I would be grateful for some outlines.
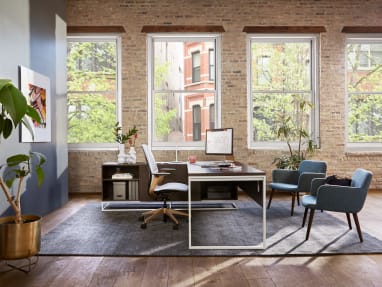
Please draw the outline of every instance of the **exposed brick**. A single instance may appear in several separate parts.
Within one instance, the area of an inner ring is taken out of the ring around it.
[[[325,26],[327,32],[322,34],[320,44],[320,111],[321,149],[314,157],[328,162],[328,173],[350,176],[353,170],[358,167],[369,169],[374,173],[372,188],[382,188],[382,153],[346,153],[344,149],[345,115],[345,36],[341,31],[343,26],[382,26],[382,1],[378,0],[361,1],[357,0],[226,0],[145,0],[67,0],[67,25],[123,25],[127,31],[122,37],[122,68],[123,124],[129,126],[136,124],[140,131],[137,145],[146,142],[147,96],[146,35],[140,32],[143,25],[161,25],[165,24],[182,25],[223,25],[226,32],[222,34],[222,124],[235,127],[235,158],[240,161],[251,164],[266,171],[269,179],[273,159],[281,151],[247,150],[247,90],[246,35],[242,31],[243,27],[260,25],[269,26]],[[103,161],[117,160],[117,152],[70,152],[69,157],[70,192],[101,192],[101,165]],[[154,153],[159,160],[175,159],[175,152]],[[178,156],[185,161],[190,153],[196,154],[199,159],[206,158],[202,152],[191,152],[181,151]],[[144,161],[143,154],[138,148],[138,161]]]

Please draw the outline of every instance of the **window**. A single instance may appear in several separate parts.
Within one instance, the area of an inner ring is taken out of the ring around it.
[[[192,54],[192,81],[193,83],[198,82],[200,82],[200,52],[195,52],[193,53]]]
[[[68,37],[67,56],[67,98],[68,120],[68,142],[71,148],[90,148],[115,147],[115,142],[114,137],[111,131],[117,120],[118,108],[118,98],[119,92],[118,85],[119,77],[118,68],[119,38],[114,36],[110,37],[105,36],[101,37],[96,37],[73,36]]]
[[[196,105],[194,106],[193,107],[193,141],[200,141],[201,139],[201,109],[200,105]]]
[[[248,40],[249,76],[249,126],[249,137],[248,141],[251,148],[276,148],[285,147],[285,143],[277,139],[277,129],[284,117],[290,115],[293,121],[299,121],[316,144],[318,144],[319,119],[318,114],[319,110],[318,97],[318,60],[318,45],[317,37],[313,35],[262,35],[249,34]],[[297,119],[295,115],[298,108],[295,101],[308,101],[314,107],[308,111],[304,118]]]
[[[170,34],[148,34],[148,46],[149,96],[148,100],[149,106],[149,140],[153,148],[162,149],[204,149],[205,130],[210,127],[210,116],[214,117],[213,122],[220,126],[220,84],[218,80],[210,80],[209,72],[210,60],[210,51],[213,51],[213,57],[219,60],[219,55],[214,51],[219,51],[220,43],[220,37],[212,34],[195,34],[183,36],[174,36]],[[217,65],[214,78],[218,79],[219,73]],[[209,109],[212,104],[213,112]]]
[[[353,148],[358,148],[362,146],[367,146],[369,151],[372,145],[376,145],[377,148],[382,148],[382,37],[353,37],[349,35],[347,39],[346,54],[347,103],[348,112],[347,115],[347,147]]]

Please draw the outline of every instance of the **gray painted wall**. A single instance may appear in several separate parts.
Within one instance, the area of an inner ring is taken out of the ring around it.
[[[51,93],[52,137],[50,143],[19,143],[19,135],[15,132],[11,138],[0,142],[0,162],[4,162],[5,158],[11,154],[28,152],[30,150],[42,152],[47,158],[47,162],[44,167],[46,178],[41,188],[37,188],[35,177],[30,178],[27,183],[27,187],[22,197],[22,206],[25,213],[31,213],[39,215],[43,215],[63,205],[68,200],[68,192],[66,126],[66,67],[65,63],[66,51],[66,0],[13,0],[13,1],[0,1],[0,78],[10,78],[14,84],[19,85],[19,66],[22,65],[48,77],[51,85]],[[0,214],[12,214],[3,194],[0,194]]]

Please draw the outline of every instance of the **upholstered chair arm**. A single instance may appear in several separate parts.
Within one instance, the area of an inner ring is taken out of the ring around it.
[[[272,182],[280,182],[289,184],[293,184],[297,185],[299,174],[300,173],[296,170],[279,169],[275,169],[273,170],[272,171]]]
[[[311,185],[310,194],[316,196],[317,192],[317,191],[320,186],[325,184],[325,178],[314,178],[311,183]]]
[[[351,213],[355,213],[361,210],[364,204],[366,196],[366,192],[357,187],[344,186],[332,185],[323,185],[318,188],[317,195],[317,203],[316,208],[324,210],[342,212]]]
[[[326,174],[324,173],[323,173],[304,172],[299,176],[298,187],[299,191],[308,192],[310,192],[311,188],[312,180],[316,178],[325,178]]]

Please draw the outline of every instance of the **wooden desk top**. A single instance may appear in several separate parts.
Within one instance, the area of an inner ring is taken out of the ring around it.
[[[187,163],[188,171],[188,175],[192,176],[195,175],[207,175],[214,176],[212,175],[229,176],[238,176],[243,175],[241,176],[252,175],[265,175],[266,173],[251,166],[237,162],[234,162],[234,167],[218,167],[214,165],[214,162],[197,161],[196,163]]]

